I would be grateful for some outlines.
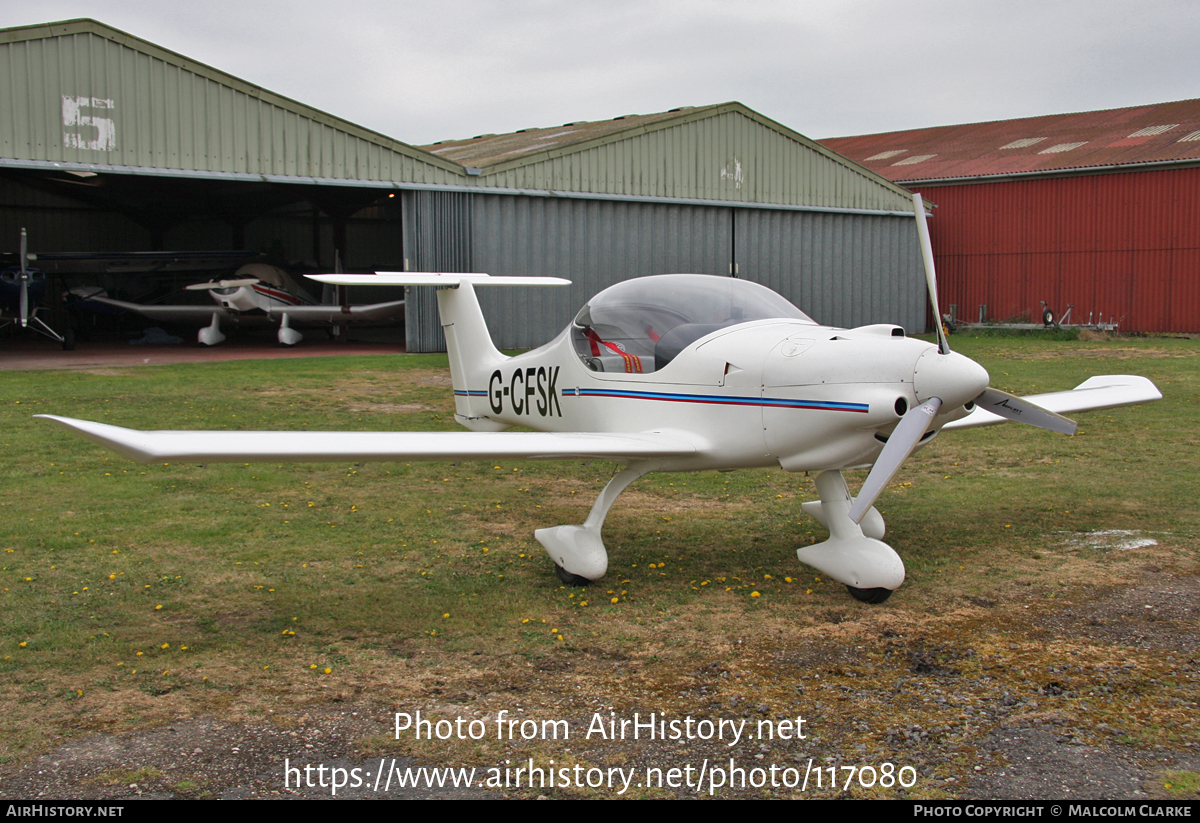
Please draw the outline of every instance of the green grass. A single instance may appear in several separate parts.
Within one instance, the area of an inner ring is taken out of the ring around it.
[[[796,562],[793,549],[826,536],[798,505],[816,496],[812,478],[769,470],[652,475],[635,483],[611,512],[604,531],[611,558],[609,577],[584,591],[561,586],[532,530],[582,520],[615,466],[594,461],[431,464],[132,464],[31,415],[48,412],[137,428],[455,430],[445,356],[381,356],[0,374],[0,438],[9,458],[0,469],[0,702],[0,759],[22,758],[65,734],[146,726],[184,712],[250,716],[286,697],[290,706],[328,699],[325,689],[378,684],[385,699],[401,680],[511,659],[544,661],[565,651],[666,661],[688,661],[770,625],[821,626],[855,612],[843,589]],[[1095,373],[1141,373],[1158,383],[1166,398],[1157,404],[1079,415],[1080,435],[1066,438],[1013,425],[946,434],[915,455],[878,503],[888,522],[888,541],[904,556],[910,579],[887,606],[937,616],[963,596],[994,597],[1014,580],[1045,589],[1121,576],[1132,555],[1101,549],[1066,549],[1054,535],[1110,529],[1147,531],[1169,547],[1167,563],[1190,574],[1196,570],[1200,508],[1196,503],[1200,344],[1185,340],[1060,341],[958,334],[951,345],[989,368],[994,386],[1021,394],[1070,388]]]
[[[955,340],[967,337],[976,338],[1023,338],[1035,340],[1061,342],[1079,340],[1081,332],[1078,328],[1017,329],[1000,327],[983,326],[981,327],[960,328],[953,337],[951,341],[952,348],[957,348],[954,344]],[[1014,322],[1029,323],[1028,318]]]
[[[1168,797],[1172,799],[1196,801],[1197,797],[1200,797],[1200,774],[1188,771],[1172,771],[1164,774],[1162,780],[1162,786]]]

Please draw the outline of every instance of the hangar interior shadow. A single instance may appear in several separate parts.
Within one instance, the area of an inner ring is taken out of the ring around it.
[[[331,271],[366,272],[404,269],[403,198],[390,191],[363,187],[345,187],[55,170],[44,170],[0,169],[0,249],[4,249],[2,267],[18,266],[20,231],[27,230],[29,251],[42,257],[30,265],[45,271],[49,280],[42,311],[52,325],[71,324],[82,336],[124,334],[156,323],[128,313],[108,315],[71,310],[70,291],[81,288],[101,290],[113,298],[143,303],[206,303],[207,293],[185,291],[188,284],[229,277],[245,262],[260,262],[279,267],[304,284],[302,274]],[[343,303],[402,299],[403,293],[358,295],[310,288],[307,295],[319,302]]]

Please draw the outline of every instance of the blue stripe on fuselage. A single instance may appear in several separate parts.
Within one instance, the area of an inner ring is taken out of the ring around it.
[[[744,405],[868,413],[869,404],[780,398],[721,396],[630,391],[607,389],[588,389],[564,389],[561,396],[590,397],[607,397],[721,405]]]

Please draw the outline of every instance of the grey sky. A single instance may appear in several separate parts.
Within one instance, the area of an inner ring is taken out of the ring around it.
[[[413,144],[736,100],[810,137],[817,138],[1161,102],[1200,96],[1200,3],[1139,0],[969,2],[866,0],[829,1],[593,0],[459,0],[436,4],[406,0],[346,2],[223,0],[178,3],[91,0],[0,0],[3,27],[88,16],[378,132]]]

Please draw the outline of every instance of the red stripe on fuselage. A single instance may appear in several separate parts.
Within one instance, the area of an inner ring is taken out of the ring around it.
[[[252,286],[255,291],[268,297],[291,305],[301,305],[300,299],[289,293],[264,286],[260,284],[256,284]]]

